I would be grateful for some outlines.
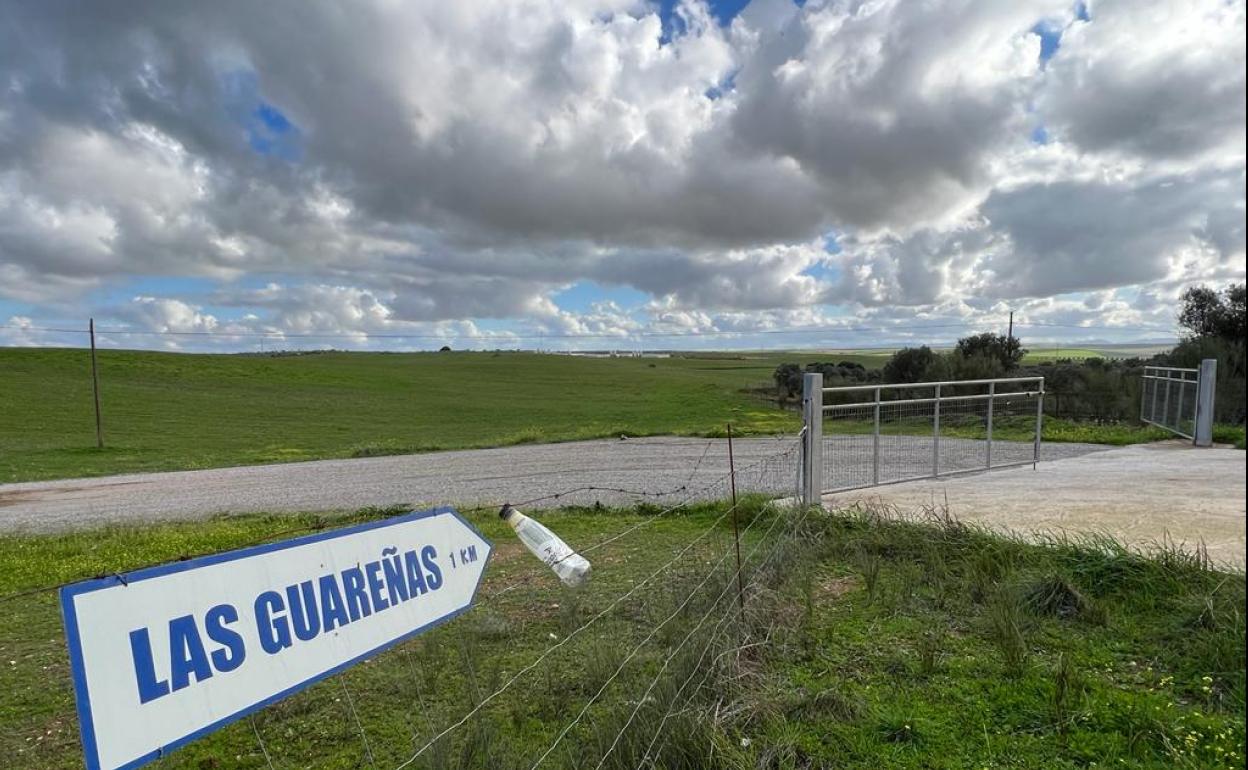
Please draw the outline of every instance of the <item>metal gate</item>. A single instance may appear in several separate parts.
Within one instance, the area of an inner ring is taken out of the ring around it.
[[[823,388],[821,374],[804,375],[804,414],[806,429],[803,496],[807,502],[817,500],[819,494],[953,474],[1034,463],[1039,459],[1043,415],[1044,377],[1030,377]]]
[[[1212,441],[1213,398],[1216,379],[1216,359],[1206,359],[1200,368],[1145,366],[1141,380],[1141,422],[1159,427],[1194,441],[1199,446],[1208,446]]]

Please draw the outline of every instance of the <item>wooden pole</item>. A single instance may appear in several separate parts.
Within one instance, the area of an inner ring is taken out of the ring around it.
[[[735,466],[733,450],[731,423],[727,423],[727,430],[728,446],[730,469],[730,484],[732,503],[732,516],[736,557],[736,577],[738,592],[738,602],[743,625],[745,620],[744,600],[738,519],[737,504],[737,496],[735,480]]]
[[[102,430],[98,369],[94,324],[93,317],[89,322],[89,331],[90,339],[94,405],[97,448],[102,449],[104,445]]]

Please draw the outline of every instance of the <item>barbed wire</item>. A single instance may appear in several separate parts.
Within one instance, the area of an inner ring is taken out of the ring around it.
[[[633,721],[674,658],[701,628],[716,608],[736,585],[733,581],[729,580],[709,608],[676,648],[671,651],[645,691],[638,699],[629,717],[617,733],[613,741],[594,769],[599,770],[614,751],[624,733]],[[727,552],[711,569],[703,580],[676,609],[631,651],[612,676],[532,767],[531,770],[535,770],[582,717],[642,647],[685,608],[698,590],[702,588],[731,552]],[[767,530],[746,556],[747,564],[784,516],[776,515]],[[740,534],[745,536],[757,520],[756,516]],[[725,615],[732,613],[731,601]],[[739,578],[740,567],[733,571]]]
[[[271,770],[275,770],[272,759],[261,736],[255,721],[254,714],[249,716],[249,721],[254,734],[267,766]]]
[[[646,636],[630,650],[616,669],[582,708],[580,712],[568,723],[530,768],[534,770],[554,751],[566,736],[581,720],[640,650],[647,643],[685,608],[718,570],[721,565],[732,555],[732,551],[726,549],[723,555],[711,567],[695,588],[688,592],[686,596],[668,616],[652,628]],[[731,587],[731,583],[726,583],[724,594]]]
[[[638,770],[644,766],[667,723],[673,715],[683,693],[696,676],[701,672],[701,678],[694,692],[700,689],[712,672],[714,666],[702,666],[707,654],[714,645],[727,620],[733,615],[730,608],[724,613],[710,635],[689,675],[672,697],[671,702],[655,731],[637,767]],[[779,541],[773,548],[747,585],[747,590],[759,585],[759,577],[764,569],[779,551],[784,541]],[[795,533],[809,516],[812,507],[803,506],[800,518],[791,529]],[[688,703],[692,696],[684,702]]]
[[[339,676],[339,680],[344,694],[349,711],[358,729],[365,751],[370,766],[376,766],[375,760],[372,749],[362,722],[355,707],[353,699],[348,688],[345,676]]]
[[[532,661],[514,674],[502,685],[479,701],[472,709],[459,720],[441,731],[422,746],[408,759],[397,766],[394,770],[402,770],[410,765],[425,752],[444,737],[465,724],[489,703],[506,691],[523,676],[533,670],[554,652],[564,646],[583,632],[594,625],[623,602],[647,585],[679,560],[695,546],[712,533],[738,507],[734,505],[720,515],[695,538],[655,571],[635,584],[589,620],[548,647]]]
[[[727,483],[733,475],[733,471],[729,471],[703,487],[694,490],[676,504],[591,545],[576,551],[585,556],[615,542],[643,528],[647,527],[713,488]],[[801,449],[800,432],[789,448],[784,451],[754,462],[737,471],[738,479],[741,474],[758,468],[778,458],[787,458]],[[521,587],[523,583],[515,582],[512,585],[490,594],[483,601],[491,601]],[[542,569],[534,564],[532,571],[539,574]]]

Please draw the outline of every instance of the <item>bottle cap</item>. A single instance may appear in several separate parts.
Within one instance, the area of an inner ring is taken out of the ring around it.
[[[508,503],[503,505],[499,512],[500,519],[507,519],[510,515],[515,509]]]

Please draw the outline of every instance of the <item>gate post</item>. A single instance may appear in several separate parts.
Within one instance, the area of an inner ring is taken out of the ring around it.
[[[1201,362],[1199,374],[1194,437],[1194,444],[1199,447],[1208,447],[1212,445],[1216,377],[1217,363],[1216,359],[1205,359]]]
[[[823,460],[822,458],[823,378],[821,373],[804,373],[803,378],[803,416],[805,429],[803,443],[802,504],[808,506],[821,504]]]
[[[880,430],[881,408],[881,387],[876,387],[874,391],[873,422],[872,472],[872,484],[877,486],[880,482]]]
[[[1035,470],[1040,458],[1040,454],[1042,439],[1042,430],[1044,415],[1043,411],[1045,392],[1045,380],[1041,376],[1038,387],[1038,400],[1036,416],[1035,431],[1033,450],[1033,470]]]
[[[993,421],[994,413],[995,389],[995,382],[990,382],[988,388],[986,436],[986,468],[991,469],[992,465]]]
[[[1163,413],[1161,421],[1161,426],[1169,427],[1168,419],[1169,417],[1169,409],[1171,386],[1171,374],[1167,374],[1163,405]]]

